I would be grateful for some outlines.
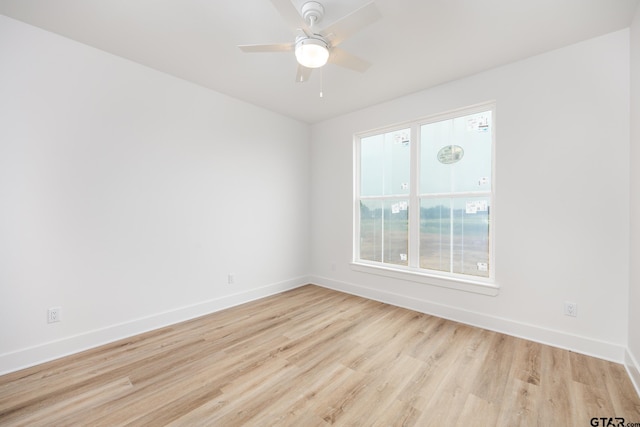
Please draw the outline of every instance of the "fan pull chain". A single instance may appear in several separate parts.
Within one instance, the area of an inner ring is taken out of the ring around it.
[[[323,98],[323,72],[321,67],[320,70],[320,90],[319,97],[322,98]]]

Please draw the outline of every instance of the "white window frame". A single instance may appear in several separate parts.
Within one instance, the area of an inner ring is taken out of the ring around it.
[[[498,295],[500,287],[495,280],[496,263],[494,254],[495,249],[496,209],[495,205],[496,183],[495,163],[496,153],[496,102],[491,101],[414,120],[355,134],[353,142],[353,172],[353,260],[351,264],[351,270],[431,285],[492,296]],[[419,188],[420,129],[423,125],[481,112],[492,111],[491,133],[492,137],[491,157],[491,192],[467,192],[458,196],[489,196],[491,211],[489,233],[489,277],[483,277],[431,270],[414,267],[419,265],[420,227],[412,227],[411,224],[420,224],[420,194],[415,190]],[[411,130],[410,141],[410,194],[403,199],[409,199],[409,266],[404,266],[359,259],[360,249],[360,141],[367,137],[400,130],[408,128]]]

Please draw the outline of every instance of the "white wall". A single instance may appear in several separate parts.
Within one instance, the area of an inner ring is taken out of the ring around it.
[[[0,15],[0,373],[145,330],[306,283],[309,232],[309,126],[13,20]],[[47,325],[45,313],[50,306],[62,306],[62,323]],[[227,285],[227,273],[236,273],[236,285]]]
[[[629,236],[629,30],[623,30],[521,61],[320,123],[312,127],[312,274],[316,283],[493,329],[618,361],[623,359],[628,330]],[[496,222],[496,279],[501,288],[497,298],[361,273],[350,270],[352,229],[352,143],[353,133],[491,100],[497,101]],[[563,301],[578,303],[578,318],[563,316]]]
[[[631,168],[631,242],[630,263],[631,271],[629,297],[629,313],[628,322],[629,326],[627,364],[637,389],[640,394],[640,134],[640,6],[638,6],[631,28],[631,144],[631,154],[630,158]]]

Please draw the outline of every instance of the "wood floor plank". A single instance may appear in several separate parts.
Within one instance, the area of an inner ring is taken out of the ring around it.
[[[622,365],[603,361],[606,365],[604,374],[607,389],[611,397],[612,404],[617,417],[622,417],[629,421],[636,420],[640,423],[640,400],[636,398],[634,387],[626,371]]]
[[[422,414],[421,412],[410,405],[404,402],[398,400],[394,400],[391,405],[379,414],[378,413],[376,419],[370,420],[372,424],[360,424],[363,425],[369,425],[373,427],[408,427],[419,426],[418,420]]]
[[[574,381],[572,384],[572,392],[576,397],[575,401],[580,402],[580,407],[575,409],[574,417],[577,424],[582,425],[589,425],[590,420],[594,417],[612,417],[616,416],[613,407],[612,403],[607,395],[606,389],[584,384],[585,383]]]
[[[460,325],[451,336],[450,346],[453,348],[453,352],[449,353],[447,367],[443,370],[444,376],[432,393],[425,401],[425,405],[421,408],[422,416],[419,420],[419,425],[455,425],[474,386],[474,374],[480,370],[485,362],[485,355],[489,349],[487,345],[483,350],[473,336],[480,334],[478,329]],[[471,342],[475,343],[471,348],[466,344]],[[474,346],[475,350],[471,351]]]
[[[114,343],[0,377],[0,426],[133,425],[207,426],[405,426],[456,425],[507,426],[588,425],[592,417],[624,417],[627,422],[640,422],[640,399],[621,365],[315,286],[309,285]]]
[[[410,379],[404,373],[417,369],[424,362],[407,355],[394,355],[395,351],[386,351],[380,353],[378,357],[385,365],[385,372],[375,371],[367,373],[374,380],[368,385],[361,400],[367,402],[366,406],[362,404],[356,406],[348,412],[344,420],[345,424],[373,425],[389,411],[393,411],[394,404],[400,401],[396,398]],[[402,422],[407,422],[417,415],[417,411],[408,411],[413,415]]]
[[[510,376],[530,384],[536,385],[536,386],[540,384],[541,354],[540,356],[542,344],[524,340],[517,342]]]
[[[517,342],[523,342],[515,338],[495,333],[481,374],[477,376],[477,380],[472,392],[479,397],[491,402],[498,403],[502,401],[509,376]]]
[[[457,426],[464,427],[477,425],[478,426],[496,426],[500,409],[499,405],[480,398],[471,393],[469,393],[461,411],[461,412],[455,425]],[[540,424],[540,426],[552,426],[555,424]]]
[[[3,423],[10,423],[15,425],[36,426],[49,426],[51,418],[58,419],[57,424],[62,425],[73,425],[74,421],[71,418],[91,407],[113,400],[117,399],[130,392],[133,387],[129,379],[125,377],[103,384],[98,384],[90,390],[84,393],[75,395],[69,398],[46,404],[36,410],[32,408],[28,411],[16,412],[9,416],[3,419]]]
[[[572,390],[573,381],[571,375],[571,367],[570,356],[568,351],[548,346],[542,346],[541,351],[540,400],[539,414],[538,418],[540,425],[555,425],[561,418],[566,425],[578,425],[575,408],[580,408],[579,404],[576,400]]]
[[[510,378],[506,386],[504,398],[501,404],[501,409],[497,421],[496,426],[529,426],[534,427],[538,425],[539,387],[532,383],[515,378]]]

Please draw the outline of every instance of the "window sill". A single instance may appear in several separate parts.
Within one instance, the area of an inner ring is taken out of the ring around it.
[[[351,265],[352,270],[365,273],[378,275],[430,285],[490,296],[497,296],[499,293],[500,286],[488,280],[478,279],[457,278],[437,275],[411,270],[362,263],[360,262],[352,262]]]

